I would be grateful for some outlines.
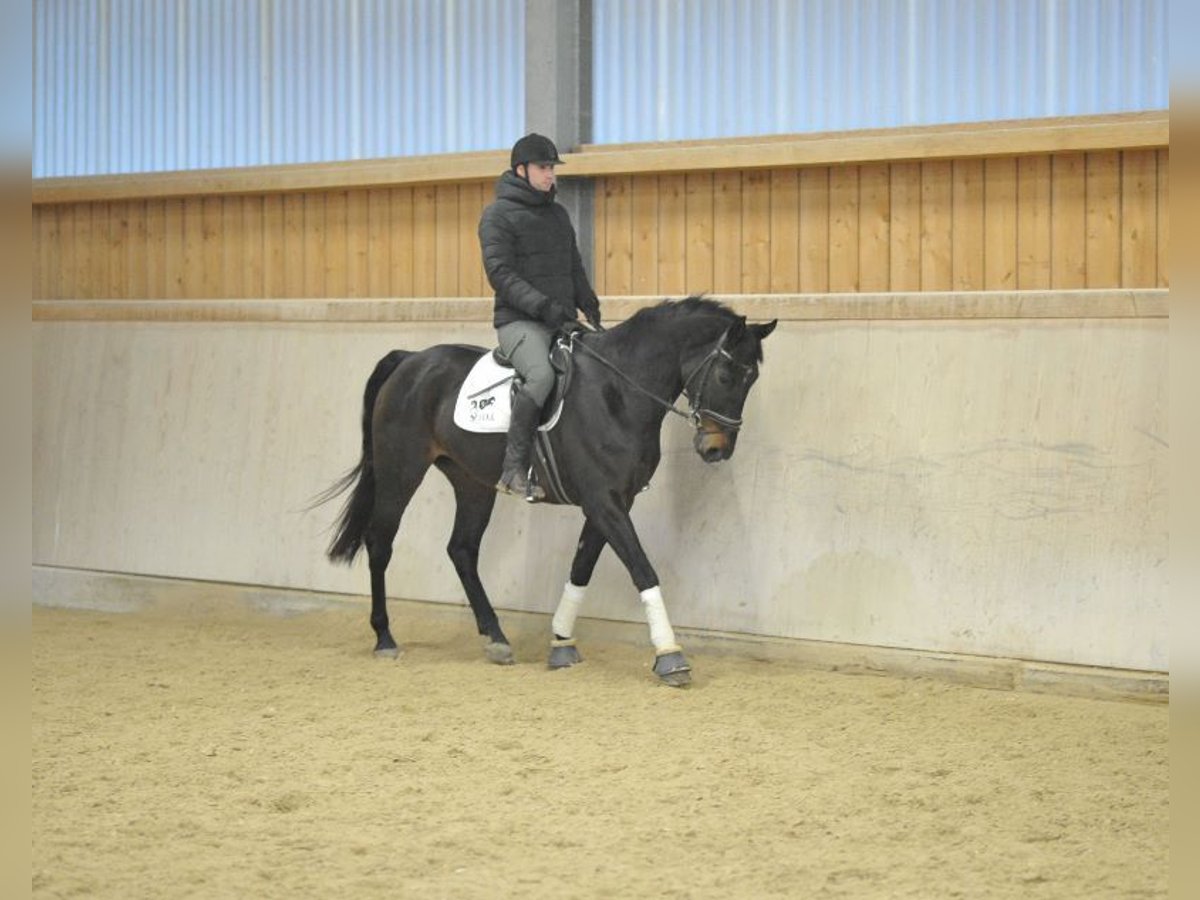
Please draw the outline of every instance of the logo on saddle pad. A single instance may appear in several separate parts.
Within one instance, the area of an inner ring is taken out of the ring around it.
[[[482,355],[469,372],[457,396],[453,416],[454,424],[466,431],[480,433],[492,433],[507,432],[511,416],[511,393],[516,375],[511,367],[502,366],[496,362],[491,351]],[[549,431],[557,423],[562,407],[561,397],[556,397],[553,415],[538,427],[543,431]]]

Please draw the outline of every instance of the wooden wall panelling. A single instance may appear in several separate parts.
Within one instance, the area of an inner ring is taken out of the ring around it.
[[[224,251],[222,235],[223,210],[227,197],[217,196],[207,196],[202,199],[201,207],[200,264],[201,277],[198,294],[194,295],[205,298],[219,298],[224,296],[225,275],[224,270]]]
[[[1121,186],[1121,287],[1149,286],[1157,283],[1157,187],[1156,183],[1157,163],[1156,150],[1132,151],[1123,151]]]
[[[437,186],[435,190],[436,202],[436,263],[435,296],[455,296],[460,293],[458,283],[460,248],[458,220],[458,203],[459,197],[458,186],[453,184]],[[468,251],[472,248],[462,248],[462,252]]]
[[[1051,287],[1068,289],[1083,288],[1086,284],[1086,233],[1087,217],[1086,194],[1086,161],[1083,153],[1055,154],[1051,160],[1052,173],[1051,230]]]
[[[952,161],[952,223],[951,282],[953,290],[983,290],[984,281],[984,162],[978,159]]]
[[[366,296],[379,298],[392,296],[390,284],[391,265],[390,218],[390,190],[386,188],[377,188],[368,191],[366,195],[366,243],[369,262],[367,274]]]
[[[246,230],[243,218],[251,197],[235,196],[222,197],[219,243],[221,251],[221,287],[219,296],[223,298],[243,298],[252,295],[247,270],[250,258],[259,254],[251,254],[251,234]]]
[[[890,233],[891,223],[890,200],[890,166],[885,163],[871,163],[859,166],[859,221],[858,250],[859,290],[879,293],[890,289]]]
[[[1018,247],[1017,290],[1048,289],[1050,285],[1051,196],[1051,164],[1049,155],[1018,157],[1017,165],[1018,183],[1017,187],[1018,205]]]
[[[1158,150],[1157,155],[1157,259],[1156,263],[1157,273],[1156,284],[1160,287],[1169,287],[1169,218],[1168,195],[1169,156],[1167,150]]]
[[[625,295],[632,293],[632,176],[615,176],[606,180],[606,192],[607,218],[606,222],[607,242],[607,257],[606,261],[608,289],[610,293]]]
[[[799,192],[800,212],[800,290],[815,293],[829,290],[829,166],[815,166],[800,170]]]
[[[744,173],[742,199],[742,291],[748,293],[765,293],[770,291],[771,237],[770,172],[766,170],[752,170]]]
[[[322,255],[322,268],[324,275],[324,297],[339,298],[347,296],[349,284],[347,260],[350,248],[348,229],[348,196],[346,191],[324,191],[325,203],[325,214],[324,245]]]
[[[33,207],[34,242],[33,246],[34,262],[33,297],[58,298],[62,297],[60,280],[62,243],[59,234],[59,208],[55,206],[41,207]]]
[[[161,298],[167,296],[166,257],[166,200],[153,198],[146,201],[145,208],[145,219],[147,235],[146,244],[146,281],[144,299]]]
[[[148,297],[148,245],[149,237],[147,219],[147,200],[129,200],[125,205],[127,226],[124,246],[115,247],[115,252],[124,256],[125,262],[125,283],[119,296],[137,299],[144,299]]]
[[[304,195],[303,242],[304,279],[299,296],[310,297],[327,297],[328,293],[325,286],[326,220],[326,209],[327,197],[324,192],[309,192]]]
[[[262,277],[264,298],[286,298],[285,283],[284,205],[284,195],[273,194],[262,197],[263,242],[262,243],[263,265]]]
[[[952,247],[953,164],[949,161],[935,161],[921,163],[921,291],[946,291],[952,288]]]
[[[436,296],[437,284],[436,188],[430,184],[413,187],[413,205],[411,235],[413,250],[413,275],[412,296]]]
[[[917,162],[902,162],[890,164],[889,182],[890,210],[889,247],[889,286],[892,291],[920,291],[921,255],[921,164]]]
[[[658,189],[659,195],[659,257],[658,266],[659,294],[663,296],[682,296],[686,289],[686,263],[687,245],[686,222],[686,190],[685,175],[659,175]]]
[[[284,297],[305,297],[304,286],[305,280],[307,247],[305,239],[304,219],[306,202],[304,194],[287,194],[283,199],[283,271]]]
[[[1015,290],[1017,282],[1017,161],[1015,157],[997,157],[984,160],[983,225],[983,248],[984,260],[983,289],[988,290]]]
[[[163,201],[164,205],[164,227],[165,235],[164,262],[165,290],[162,296],[168,299],[176,299],[184,297],[183,286],[186,269],[185,264],[185,215],[184,200],[180,198],[168,198]]]
[[[741,290],[742,204],[742,174],[738,171],[722,171],[714,173],[713,186],[714,225],[713,230],[713,291],[720,293],[736,293]]]
[[[373,262],[370,257],[370,237],[368,213],[368,192],[364,189],[352,189],[346,193],[346,227],[347,231],[346,254],[347,275],[346,280],[346,296],[353,298],[362,298],[371,296],[370,292],[371,272]]]
[[[855,292],[859,290],[859,167],[854,165],[831,166],[829,177],[829,290],[833,292]]]
[[[659,254],[658,236],[660,230],[658,201],[659,189],[657,175],[634,175],[630,181],[631,195],[632,238],[631,253],[631,287],[633,293],[645,296],[653,296],[659,293]]]
[[[800,222],[799,169],[775,169],[770,172],[770,291],[778,293],[795,293],[799,291],[800,275]]]
[[[1089,288],[1111,288],[1120,286],[1121,260],[1120,241],[1120,151],[1085,153],[1085,286]]]
[[[711,293],[713,289],[713,241],[714,223],[713,200],[713,180],[711,172],[690,173],[685,176],[686,244],[685,293],[690,294]]]
[[[388,238],[390,268],[389,266],[388,295],[398,297],[415,296],[416,282],[414,209],[415,209],[414,189],[409,187],[388,188],[389,221]]]
[[[607,244],[606,232],[607,224],[607,215],[605,195],[607,179],[599,178],[595,181],[593,193],[594,200],[592,281],[594,290],[602,297],[608,293],[606,272]]]
[[[476,181],[459,184],[458,209],[458,229],[460,253],[458,269],[459,295],[472,297],[485,296],[481,251],[478,238],[478,223],[485,204],[485,183]]]

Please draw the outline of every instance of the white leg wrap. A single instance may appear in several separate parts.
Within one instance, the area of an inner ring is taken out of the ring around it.
[[[552,620],[552,629],[554,634],[564,638],[571,638],[578,613],[583,601],[587,586],[581,587],[569,581],[565,585],[560,601]]]
[[[640,595],[645,608],[646,615],[650,628],[651,640],[657,652],[661,652],[678,649],[673,631],[669,621],[660,587],[656,586],[643,591]]]

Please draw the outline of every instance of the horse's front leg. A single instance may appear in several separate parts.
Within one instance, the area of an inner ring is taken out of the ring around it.
[[[553,636],[548,664],[551,669],[567,668],[582,661],[574,636],[574,626],[596,563],[606,541],[600,531],[587,518],[581,532],[569,577],[552,620]]]
[[[662,681],[673,686],[683,686],[691,682],[691,668],[677,642],[667,614],[657,574],[642,548],[626,507],[622,507],[609,498],[593,507],[585,506],[584,510],[589,522],[606,543],[611,545],[629,572],[640,595],[649,626],[651,641],[655,649],[656,658],[653,671]],[[595,552],[597,557],[604,543]],[[575,581],[574,567],[571,582]]]

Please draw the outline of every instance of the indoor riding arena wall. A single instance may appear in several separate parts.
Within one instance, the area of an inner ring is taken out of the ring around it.
[[[585,148],[567,161],[595,184],[595,279],[610,324],[659,297],[706,290],[756,321],[779,318],[733,459],[708,467],[692,453],[690,429],[671,418],[663,425],[663,465],[633,514],[677,627],[704,631],[1161,672],[1168,671],[1167,153],[1162,122],[1147,140],[1049,138],[1023,154],[992,138],[999,156],[985,156],[957,130],[884,153],[804,141],[761,143],[758,170],[731,175],[739,147],[715,141],[674,162],[648,149]],[[154,180],[35,185],[33,563],[41,573],[73,569],[357,595],[368,593],[366,563],[334,568],[324,558],[336,505],[308,508],[313,498],[359,459],[362,386],[377,359],[392,348],[494,341],[472,230],[497,160],[483,153],[451,183],[428,181],[431,171],[364,175],[347,187],[338,168],[316,170],[279,188],[210,176],[209,189]],[[558,599],[582,520],[579,511],[500,501],[484,544],[480,571],[498,608],[548,613]],[[445,551],[454,509],[449,486],[433,471],[403,520],[388,581],[393,596],[460,605],[465,599]],[[603,554],[583,615],[640,623],[639,597],[618,561]],[[690,157],[710,167],[674,172]]]

